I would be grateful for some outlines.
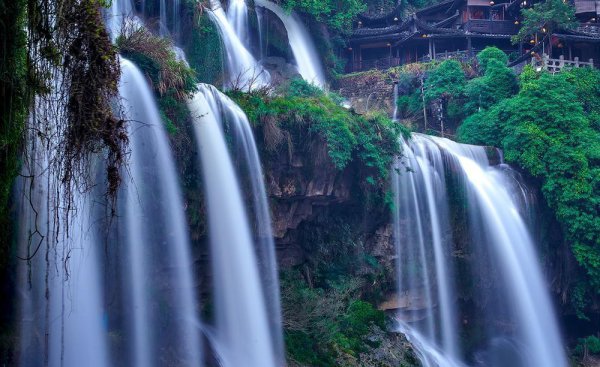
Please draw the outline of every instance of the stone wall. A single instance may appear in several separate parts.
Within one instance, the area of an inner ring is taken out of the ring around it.
[[[391,117],[394,109],[393,93],[394,89],[394,82],[397,77],[396,70],[392,69],[387,71],[372,70],[370,71],[345,75],[339,78],[334,84],[333,90],[349,100],[351,105],[357,113],[362,114],[368,111],[380,110],[387,112]]]

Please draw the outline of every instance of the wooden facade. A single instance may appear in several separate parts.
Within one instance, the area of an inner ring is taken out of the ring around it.
[[[464,60],[474,57],[479,51],[488,46],[495,46],[503,50],[516,62],[528,61],[534,53],[546,53],[552,58],[572,60],[576,57],[581,60],[593,59],[600,61],[600,22],[600,0],[573,0],[581,26],[575,30],[548,35],[543,33],[518,45],[513,45],[510,40],[519,30],[521,8],[530,6],[537,0],[447,0],[438,4],[422,9],[402,20],[399,6],[387,13],[379,16],[361,17],[349,41],[349,46],[345,51],[348,61],[346,69],[349,72],[373,69],[384,69],[409,63],[449,58]]]

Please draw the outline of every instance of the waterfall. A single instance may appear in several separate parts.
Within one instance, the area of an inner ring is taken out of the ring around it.
[[[392,120],[394,121],[398,121],[398,83],[396,83],[394,84],[393,95],[393,109]]]
[[[173,16],[172,29],[173,36],[176,42],[180,40],[181,34],[181,6],[180,1],[182,0],[173,0],[173,13],[172,11]]]
[[[325,74],[320,63],[320,57],[305,26],[298,20],[298,16],[294,13],[289,14],[276,4],[267,0],[256,0],[255,5],[268,9],[281,19],[287,31],[289,43],[300,73],[305,80],[321,87],[324,87],[326,81]]]
[[[129,136],[132,151],[129,164],[131,177],[125,184],[124,227],[126,232],[124,240],[128,253],[123,272],[130,281],[131,323],[135,366],[152,366],[157,362],[162,351],[172,349],[178,351],[177,355],[180,361],[185,361],[185,365],[201,366],[201,347],[195,312],[196,295],[194,289],[189,239],[182,197],[178,184],[177,174],[169,145],[153,95],[142,73],[129,61],[121,59],[122,74],[119,89],[125,108],[124,115],[130,123]],[[163,323],[160,333],[170,336],[161,338],[156,325]],[[163,309],[158,310],[158,301]]]
[[[255,7],[257,18],[258,40],[259,38],[259,53],[260,59],[264,59],[266,53],[264,41],[264,32],[263,28],[264,20],[264,9],[259,7]]]
[[[412,170],[412,174],[407,173],[393,179],[397,180],[394,186],[398,202],[395,224],[398,233],[400,220],[405,221],[409,218],[414,218],[415,222],[413,226],[408,226],[405,241],[415,245],[405,249],[400,240],[400,235],[396,235],[396,246],[400,254],[399,259],[406,259],[398,267],[401,272],[399,276],[401,288],[409,305],[408,309],[412,311],[410,305],[414,302],[425,302],[427,314],[425,317],[426,327],[422,332],[431,339],[440,334],[439,344],[446,355],[457,356],[458,349],[457,315],[451,298],[454,292],[451,282],[452,272],[448,265],[451,244],[447,235],[450,231],[446,198],[446,188],[443,158],[440,151],[431,148],[426,139],[421,139],[417,136],[414,140],[414,153],[409,149],[404,149],[407,161],[406,166]],[[423,270],[421,274],[410,274],[411,269],[406,269],[407,266],[419,267]],[[421,301],[413,293],[419,289],[424,293]],[[439,324],[437,328],[433,325],[433,319],[439,319]],[[432,293],[432,284],[437,290],[436,298]],[[426,267],[431,263],[435,264],[431,270]],[[431,282],[430,277],[434,277],[436,282]],[[419,317],[413,314],[412,318]]]
[[[270,314],[276,308],[268,305],[268,301],[274,301],[268,293],[276,290],[260,283],[265,279],[273,283],[272,274],[276,273],[273,253],[266,258],[267,263],[271,262],[272,270],[262,279],[251,231],[234,166],[229,153],[223,132],[223,113],[228,114],[235,113],[239,119],[238,107],[213,88],[205,85],[199,85],[199,90],[189,102],[189,106],[194,122],[194,127],[200,153],[200,161],[204,174],[204,183],[208,209],[209,232],[211,247],[211,263],[214,270],[215,314],[215,338],[218,345],[215,349],[222,352],[221,358],[224,366],[272,367],[283,364],[280,359],[281,353],[277,351],[280,336],[274,335],[273,324],[269,322],[269,318],[277,316]],[[241,123],[245,124],[247,120],[233,120],[233,128]],[[250,167],[254,164],[251,158]],[[265,200],[262,195],[259,201]],[[261,219],[257,222],[261,227]],[[254,174],[261,174],[255,170]],[[247,151],[248,147],[242,149]]]
[[[34,365],[61,366],[82,366],[107,367],[111,365],[108,349],[108,341],[104,318],[105,312],[104,308],[99,255],[102,243],[98,239],[97,213],[99,205],[95,204],[95,192],[83,194],[74,189],[72,201],[73,208],[67,212],[65,200],[58,195],[62,191],[59,174],[49,169],[58,159],[53,134],[48,141],[32,129],[28,137],[28,155],[25,159],[22,175],[17,182],[17,199],[20,204],[19,237],[18,256],[30,259],[19,263],[20,328],[20,365],[25,367]],[[44,103],[37,100],[31,117],[33,125],[44,131],[52,122],[37,122],[35,109],[39,108],[43,116]]]
[[[129,16],[133,16],[133,7],[130,0],[112,0],[111,6],[108,12],[107,26],[111,39],[114,43],[119,35],[121,28],[123,24]]]
[[[167,37],[171,34],[169,34],[167,19],[167,11],[166,0],[160,0],[159,7],[159,16],[160,14],[159,23],[159,35],[162,37]]]
[[[526,194],[520,191],[524,188],[514,184],[514,176],[507,175],[510,171],[506,166],[496,167],[490,165],[484,148],[458,144],[446,139],[415,134],[410,142],[403,144],[404,161],[399,163],[392,182],[396,196],[395,229],[400,268],[413,263],[412,269],[399,269],[399,284],[400,304],[409,310],[418,302],[422,303],[413,309],[421,312],[420,317],[408,318],[404,309],[399,315],[401,327],[418,350],[425,366],[460,366],[464,363],[479,366],[567,366],[557,323],[531,238],[519,210],[519,203]],[[448,241],[458,241],[434,218],[447,216],[448,201],[452,195],[466,203],[467,218],[462,218],[466,224],[471,242],[466,249],[473,252],[471,268],[468,275],[477,282],[490,284],[491,290],[480,290],[473,286],[474,297],[487,304],[473,315],[464,310],[461,330],[456,320],[449,325],[444,322],[444,312],[456,319],[458,298],[449,286],[447,300],[439,289],[446,287],[439,263],[446,263],[445,268],[450,271],[457,266],[450,252],[467,250],[446,247],[441,255],[436,249],[436,238],[441,232]],[[477,323],[485,332],[480,335],[476,349],[459,354],[449,349],[448,336],[457,340],[459,333],[468,333],[469,322]],[[424,292],[420,299],[402,296],[411,293]],[[438,289],[437,295],[428,291],[429,287]],[[435,207],[430,204],[431,200],[437,201]],[[441,341],[434,336],[442,334]]]
[[[227,18],[232,27],[242,44],[248,45],[250,39],[249,35],[248,14],[248,8],[246,4],[245,0],[231,0],[229,4],[227,11]]]
[[[218,27],[225,50],[226,55],[229,78],[225,84],[227,88],[251,89],[263,86],[268,85],[270,81],[270,75],[256,60],[244,45],[236,33],[233,27],[228,20],[226,15],[219,0],[210,0],[211,9],[208,13],[212,20]]]

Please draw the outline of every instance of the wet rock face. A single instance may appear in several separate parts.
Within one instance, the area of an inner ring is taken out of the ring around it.
[[[262,64],[269,73],[271,77],[271,81],[274,86],[277,86],[287,81],[294,79],[301,78],[301,76],[296,66],[291,64],[287,62],[285,58],[281,57],[266,57],[262,60]]]
[[[328,156],[326,143],[319,138],[314,138],[303,151],[293,152],[286,150],[282,150],[270,156],[265,165],[265,176],[267,191],[271,204],[271,210],[274,236],[277,244],[281,267],[288,267],[302,263],[304,259],[303,247],[298,242],[297,234],[298,227],[303,223],[310,222],[325,211],[331,206],[348,204],[351,200],[351,189],[354,184],[355,170],[351,165],[343,170],[338,170]]]

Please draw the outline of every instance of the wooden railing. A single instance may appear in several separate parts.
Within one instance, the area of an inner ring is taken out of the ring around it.
[[[478,33],[499,34],[512,35],[517,34],[519,29],[517,24],[516,26],[513,20],[493,20],[471,19],[464,26],[465,30]]]
[[[351,63],[347,66],[347,72],[354,72],[371,70],[376,69],[383,70],[405,64],[401,58],[391,57],[385,57],[387,58],[374,59],[358,61]],[[451,59],[463,62],[467,62],[473,59],[482,49],[472,49],[470,50],[446,51],[435,54],[435,60],[447,60]],[[432,61],[432,57],[429,53],[416,60],[419,62],[427,62]],[[514,50],[503,50],[507,55],[516,51]],[[411,62],[415,62],[414,58]]]
[[[388,57],[384,58],[368,60],[364,60],[355,62],[352,65],[352,71],[363,71],[375,69],[384,70],[393,67],[401,65],[401,59],[394,57]]]
[[[594,60],[590,58],[588,62],[580,61],[578,57],[576,57],[572,60],[565,60],[562,54],[558,59],[554,59],[550,58],[548,54],[544,54],[540,57],[533,57],[531,60],[531,64],[535,69],[539,71],[544,70],[554,73],[560,72],[563,68],[568,67],[574,68],[585,67],[594,67]]]
[[[477,50],[460,50],[456,51],[447,52],[449,51],[437,53],[435,55],[435,60],[447,60],[451,59],[460,61],[465,62],[470,60],[477,54]],[[427,62],[432,60],[431,55],[428,54],[418,60],[422,62]]]
[[[587,24],[582,24],[578,26],[576,30],[579,32],[584,33],[596,35],[600,35],[600,24],[598,23],[585,23]]]

